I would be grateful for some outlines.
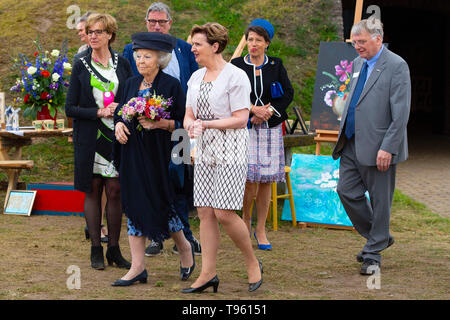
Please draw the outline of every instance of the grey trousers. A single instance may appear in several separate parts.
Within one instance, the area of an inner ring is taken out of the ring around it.
[[[391,165],[386,172],[380,172],[376,166],[361,166],[356,159],[354,136],[345,145],[341,156],[337,192],[344,207],[354,227],[367,241],[362,250],[362,255],[364,259],[372,259],[381,263],[381,257],[380,252],[387,247],[390,235],[389,231],[391,206],[395,187],[395,181],[396,165]],[[370,202],[365,195],[368,190]]]

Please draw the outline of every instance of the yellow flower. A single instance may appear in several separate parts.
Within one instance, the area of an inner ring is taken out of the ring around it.
[[[52,103],[52,100],[49,100],[49,103]]]
[[[24,89],[24,88],[22,88],[21,90],[23,93]]]
[[[349,83],[350,79],[351,78],[347,78],[347,80],[345,82],[346,85]]]

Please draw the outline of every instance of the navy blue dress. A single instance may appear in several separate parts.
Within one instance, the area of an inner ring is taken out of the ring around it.
[[[174,189],[168,171],[172,146],[171,132],[160,129],[137,131],[138,120],[134,119],[130,122],[124,122],[130,131],[127,144],[123,145],[116,142],[114,149],[114,160],[119,173],[119,178],[121,186],[121,198],[123,211],[128,217],[129,234],[148,237],[156,241],[162,241],[170,237],[170,232],[181,231],[182,225],[174,210]],[[172,97],[173,103],[169,109],[170,119],[182,122],[184,117],[185,109],[185,95],[178,80],[160,71],[154,80],[151,92],[162,96],[166,99]],[[144,77],[140,75],[129,79],[125,84],[121,101],[117,108],[114,119],[115,123],[124,121],[117,114],[121,107],[132,98],[144,93],[138,89]]]

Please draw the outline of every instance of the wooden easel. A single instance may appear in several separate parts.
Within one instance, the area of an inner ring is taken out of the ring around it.
[[[316,146],[315,155],[320,155],[320,150],[322,141],[323,142],[327,142],[336,143],[338,138],[339,132],[340,131],[324,130],[318,130],[320,129],[316,130],[316,136],[314,137],[314,141],[316,141]]]
[[[363,4],[363,0],[356,0],[355,12],[354,17],[354,21],[353,25],[361,21],[362,15]],[[351,39],[346,39],[346,42],[351,42]]]

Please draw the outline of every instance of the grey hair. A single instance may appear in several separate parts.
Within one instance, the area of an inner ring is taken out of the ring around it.
[[[146,21],[150,12],[162,12],[166,13],[168,21],[172,20],[170,11],[169,7],[165,4],[161,2],[153,2],[147,10],[147,12],[145,17]]]
[[[161,70],[167,67],[170,62],[172,57],[172,53],[160,51],[156,51],[158,55],[158,66]],[[133,53],[133,57],[135,61],[137,52],[136,49]],[[155,51],[154,49],[153,51]]]
[[[383,39],[384,34],[383,29],[383,25],[382,23],[379,19],[371,17],[370,18],[362,20],[354,25],[353,26],[351,30],[351,34],[358,35],[360,35],[363,31],[367,31],[371,36],[373,38],[374,38],[379,35]]]

